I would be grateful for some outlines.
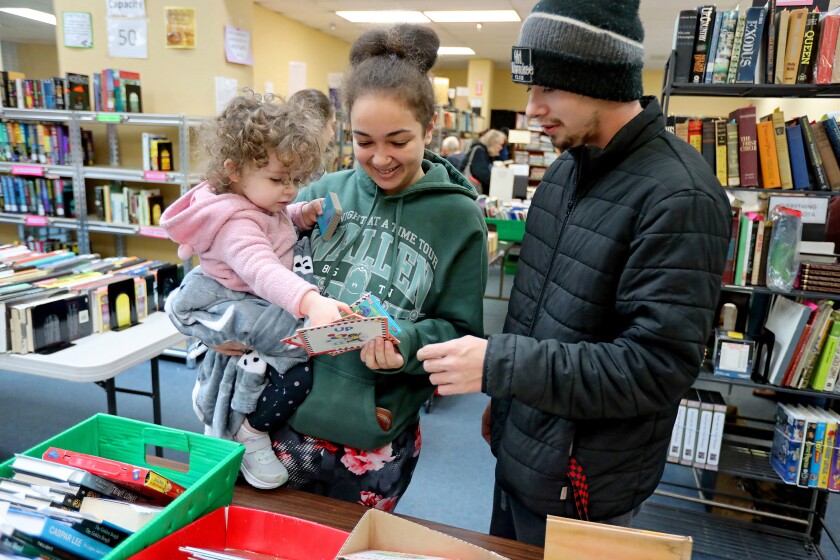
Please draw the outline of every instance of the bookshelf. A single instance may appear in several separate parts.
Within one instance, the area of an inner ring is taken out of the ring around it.
[[[61,123],[68,126],[70,165],[57,165],[21,162],[0,161],[0,173],[46,177],[54,176],[72,179],[76,217],[39,216],[37,212],[19,213],[0,212],[0,223],[18,224],[20,238],[25,239],[25,227],[56,228],[75,231],[79,252],[90,253],[89,233],[102,233],[116,236],[116,255],[124,255],[124,236],[137,236],[167,239],[160,227],[100,221],[89,215],[87,182],[91,180],[137,183],[152,185],[170,185],[176,188],[165,197],[170,200],[185,193],[191,186],[199,181],[198,175],[190,172],[190,129],[199,125],[202,119],[177,115],[54,110],[42,109],[19,109],[3,108],[0,112],[0,120],[8,122]],[[152,171],[120,166],[120,152],[117,128],[123,126],[167,127],[177,129],[177,171]],[[108,165],[83,165],[81,130],[82,125],[105,126],[107,137]]]
[[[665,492],[666,496],[703,504],[705,511],[691,511],[689,507],[657,506],[654,510],[642,513],[636,527],[668,531],[670,526],[675,532],[686,534],[686,526],[691,527],[689,533],[695,538],[695,551],[726,557],[753,557],[755,551],[761,550],[761,558],[823,558],[819,541],[823,528],[836,548],[840,535],[832,535],[828,528],[837,524],[834,520],[825,520],[827,490],[812,488],[795,489],[808,504],[804,507],[765,501],[759,521],[747,523],[719,516],[710,510],[721,508],[755,514],[759,508],[742,508],[722,503],[719,493],[709,488],[717,477],[713,472],[694,470],[700,498],[693,498]],[[773,422],[739,418],[734,426],[727,423],[718,472],[787,487],[770,465],[770,451],[773,434]],[[664,115],[668,115],[671,98],[677,96],[720,98],[742,98],[746,99],[767,98],[840,98],[840,84],[709,84],[675,83],[676,50],[666,62],[660,100]],[[710,365],[706,364],[698,377],[698,382],[759,389],[764,388],[826,408],[840,410],[840,393],[785,387],[712,375]],[[723,187],[735,197],[745,194],[764,196],[775,195],[829,198],[840,195],[839,191],[793,190]],[[751,303],[753,296],[779,293],[765,286],[723,284],[722,292],[745,294]],[[817,300],[840,300],[840,294],[796,289],[782,295]],[[742,422],[761,425],[744,436],[739,430]],[[781,529],[777,526],[780,521],[799,529]],[[760,497],[754,497],[754,505],[759,505]]]
[[[439,154],[443,139],[451,135],[459,138],[462,152],[466,153],[470,144],[484,128],[484,117],[468,111],[458,109],[451,106],[440,106],[436,107],[437,121],[429,149]]]

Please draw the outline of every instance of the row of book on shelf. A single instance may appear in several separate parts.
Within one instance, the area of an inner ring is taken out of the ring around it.
[[[0,126],[0,161],[19,163],[31,163],[51,165],[71,165],[69,126],[59,123],[55,124],[13,121],[1,121]],[[83,155],[82,160],[84,165],[94,165],[94,146],[92,130],[81,129],[81,135]]]
[[[162,310],[166,296],[178,285],[183,274],[183,266],[161,261],[152,261],[135,257],[100,258],[97,254],[77,255],[67,250],[58,250],[45,254],[32,251],[22,245],[0,245],[0,352],[25,353],[51,353],[71,345],[74,341],[91,334],[126,328],[136,324],[152,312]]]
[[[834,116],[824,114],[821,119],[812,121],[805,115],[786,120],[783,111],[777,108],[770,114],[762,116],[757,123],[755,106],[748,106],[731,112],[726,118],[669,117],[668,128],[697,149],[714,171],[721,184],[730,187],[827,191],[840,191],[840,126]]]
[[[13,476],[0,478],[0,554],[13,554],[17,557],[99,560],[149,522],[168,504],[185,492],[186,488],[168,477],[148,468],[50,446],[40,457],[16,455],[11,465]]]
[[[808,405],[778,403],[776,414],[776,421],[770,459],[772,467],[785,483],[802,487],[840,491],[840,450],[838,450],[837,430],[840,423],[840,415],[836,411],[821,409]]]
[[[491,197],[487,195],[479,195],[476,202],[486,218],[506,220],[522,221],[526,221],[529,206],[528,202],[523,203],[518,201],[516,202],[500,200],[496,197]]]
[[[3,200],[0,205],[5,213],[13,213],[57,217],[65,217],[72,218],[76,216],[73,183],[70,179],[20,176],[8,175],[0,175],[0,196]]]
[[[669,462],[710,470],[718,470],[720,461],[727,407],[722,395],[717,392],[691,388],[680,401],[667,456]]]
[[[828,12],[829,0],[817,0],[788,7],[786,2],[771,0],[766,2],[756,1],[746,9],[716,10],[716,5],[702,5],[695,9],[681,11],[676,21],[673,49],[675,53],[674,82],[702,84],[827,84],[840,82],[840,65],[838,61],[838,32],[840,28],[840,14],[835,10]]]
[[[143,112],[140,73],[117,69],[105,69],[101,72],[93,73],[92,88],[90,75],[67,72],[65,77],[54,77],[46,79],[28,79],[24,73],[13,71],[0,71],[0,98],[4,107],[26,109],[91,110],[92,106],[98,112],[128,112],[139,113]],[[91,93],[94,98],[91,105]]]
[[[111,223],[132,224],[144,226],[158,226],[164,206],[164,202],[159,189],[155,188],[149,189],[133,188],[125,186],[121,183],[102,185],[94,187],[94,214],[97,220]]]

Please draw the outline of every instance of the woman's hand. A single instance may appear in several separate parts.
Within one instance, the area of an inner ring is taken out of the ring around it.
[[[404,360],[401,354],[397,351],[395,346],[391,341],[387,341],[382,337],[377,337],[366,344],[361,350],[361,361],[365,363],[368,368],[376,370],[388,370],[401,368],[404,364]]]
[[[233,341],[227,341],[220,345],[210,348],[220,354],[231,356],[240,356],[244,354],[248,347],[241,343]]]
[[[306,203],[301,209],[301,216],[303,221],[306,226],[311,228],[317,223],[317,219],[322,213],[323,198],[319,198]]]

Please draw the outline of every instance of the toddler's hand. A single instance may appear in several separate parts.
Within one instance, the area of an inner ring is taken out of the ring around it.
[[[347,314],[351,314],[352,310],[348,304],[329,298],[319,295],[317,291],[309,291],[304,297],[301,302],[300,308],[301,314],[308,316],[310,320],[310,326],[315,327],[325,325],[335,321],[342,317],[341,311]]]
[[[301,212],[302,218],[307,227],[314,227],[317,221],[317,218],[323,213],[322,208],[323,198],[318,198],[307,203],[302,207]]]

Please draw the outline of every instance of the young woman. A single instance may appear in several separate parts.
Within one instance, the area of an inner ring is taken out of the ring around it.
[[[351,49],[351,67],[343,85],[353,138],[356,168],[330,174],[300,193],[299,200],[315,200],[335,191],[340,200],[344,215],[332,238],[324,240],[317,228],[311,233],[314,273],[322,294],[349,304],[367,292],[377,296],[401,328],[398,345],[377,338],[360,351],[314,358],[313,389],[285,428],[271,432],[275,452],[290,472],[289,486],[392,511],[409,483],[421,448],[419,409],[434,391],[415,354],[425,344],[453,339],[466,334],[483,335],[482,300],[487,277],[486,227],[472,186],[447,161],[424,149],[431,141],[435,115],[434,94],[427,73],[434,64],[439,41],[433,30],[419,26],[399,25],[387,30],[372,30],[360,37]]]

